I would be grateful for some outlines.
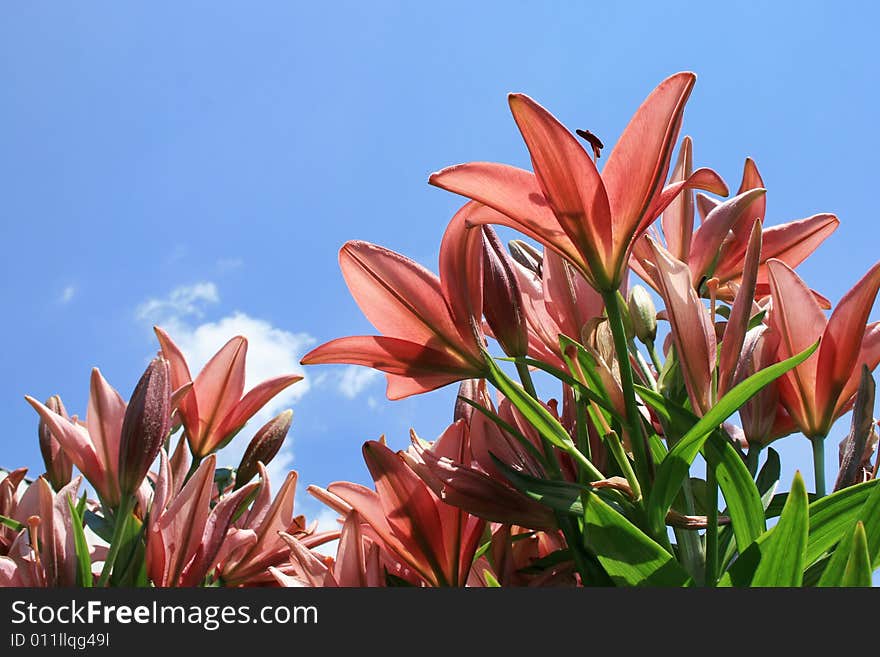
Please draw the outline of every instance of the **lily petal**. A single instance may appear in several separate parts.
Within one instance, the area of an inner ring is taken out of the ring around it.
[[[546,199],[566,234],[586,257],[594,276],[611,274],[603,271],[602,265],[611,260],[614,239],[611,208],[603,181],[592,159],[572,134],[549,112],[529,97],[522,94],[510,94],[509,101],[511,111],[529,150],[535,174]]]
[[[333,340],[316,348],[304,356],[301,362],[305,364],[340,363],[363,365],[386,372],[389,376],[388,399],[398,399],[411,395],[429,391],[459,380],[483,376],[481,371],[452,354],[409,341],[383,336],[352,336]]]
[[[497,211],[501,216],[495,218],[492,222],[519,230],[528,236],[553,248],[573,262],[585,267],[576,247],[563,229],[544,196],[535,174],[526,170],[502,164],[483,162],[473,162],[448,167],[432,174],[429,179],[430,184],[475,200]]]
[[[812,345],[824,332],[827,320],[814,296],[797,274],[785,263],[772,259],[767,262],[773,306],[768,318],[769,325],[780,336],[779,349],[781,359],[792,357]],[[815,352],[804,362],[778,379],[781,399],[789,413],[805,434],[816,430],[818,418],[814,417],[817,382],[817,366],[820,354]],[[820,344],[819,353],[825,347]]]
[[[641,105],[628,124],[611,153],[602,173],[611,215],[614,219],[614,242],[618,247],[632,239],[655,196],[660,192],[667,175],[673,147],[678,135],[685,105],[697,78],[691,72],[682,72],[669,77],[658,85]]]
[[[823,333],[818,362],[818,376],[816,392],[817,410],[822,413],[823,427],[833,421],[832,415],[840,395],[846,383],[859,368],[856,362],[860,352],[866,324],[880,286],[880,262],[877,262],[866,274],[838,303],[831,316]]]

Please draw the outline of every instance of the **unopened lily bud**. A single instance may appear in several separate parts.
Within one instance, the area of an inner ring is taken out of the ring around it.
[[[265,466],[273,459],[280,449],[286,437],[292,422],[293,411],[289,409],[283,412],[268,422],[257,431],[247,448],[236,471],[236,479],[235,486],[236,490],[248,483],[258,472],[257,462],[262,462]]]
[[[71,481],[73,463],[55,438],[46,422],[41,418],[38,427],[39,444],[46,470],[46,477],[56,492]],[[46,407],[65,418],[70,419],[62,402],[58,395],[54,395],[45,402]]]
[[[542,253],[527,243],[521,240],[512,240],[508,243],[508,247],[513,260],[534,273],[540,278],[542,274],[543,260]]]
[[[120,491],[123,497],[131,495],[139,488],[169,433],[171,426],[171,386],[169,361],[157,356],[152,360],[136,386],[126,409],[121,432],[118,469]]]
[[[528,338],[526,318],[523,309],[520,289],[509,258],[492,227],[483,226],[483,267],[484,279],[483,290],[484,316],[494,336],[508,356],[514,357],[526,355],[528,350]]]
[[[473,406],[463,400],[466,399],[479,403],[481,396],[481,388],[484,393],[485,387],[484,380],[468,379],[460,383],[457,397],[454,408],[453,421],[457,421],[461,419],[465,420],[466,424],[470,425],[475,410]]]
[[[634,332],[637,338],[643,343],[653,342],[656,338],[657,328],[656,309],[652,300],[646,289],[639,285],[635,285],[630,291],[627,305]]]

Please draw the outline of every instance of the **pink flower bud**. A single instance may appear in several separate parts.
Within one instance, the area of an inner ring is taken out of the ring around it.
[[[240,488],[249,482],[258,472],[257,462],[262,462],[265,467],[275,456],[281,447],[286,437],[292,422],[293,411],[288,409],[271,420],[258,430],[252,439],[246,450],[236,471],[235,489]]]
[[[509,258],[495,232],[488,226],[483,226],[483,263],[484,273],[483,290],[484,316],[496,339],[506,354],[513,357],[526,355],[528,348],[527,322],[522,306],[520,289]]]
[[[161,357],[153,359],[139,381],[128,404],[122,425],[119,455],[119,487],[123,497],[133,494],[139,487],[169,434],[171,426],[171,386],[169,362]]]
[[[41,418],[38,427],[39,444],[46,470],[46,476],[55,491],[59,490],[71,481],[72,475],[72,461],[63,450],[60,443],[53,435],[47,423]],[[59,396],[55,395],[47,400],[46,405],[49,409],[65,418],[70,419]]]

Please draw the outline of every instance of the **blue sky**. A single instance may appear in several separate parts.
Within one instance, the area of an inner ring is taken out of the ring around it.
[[[842,226],[799,271],[808,282],[835,301],[876,261],[877,83],[875,37],[878,10],[866,3],[661,3],[515,2],[373,3],[92,2],[59,4],[9,3],[0,12],[0,228],[4,320],[0,326],[4,352],[0,390],[6,420],[0,465],[40,468],[35,415],[22,396],[61,394],[70,412],[85,413],[90,368],[97,366],[126,398],[157,345],[149,327],[159,321],[199,359],[242,330],[252,339],[253,377],[290,371],[308,346],[336,337],[374,332],[349,296],[337,267],[337,251],[346,239],[365,239],[399,251],[435,269],[440,236],[461,199],[426,185],[429,172],[450,164],[481,159],[528,166],[527,154],[506,107],[506,93],[521,90],[541,102],[570,127],[589,128],[611,145],[637,106],[658,81],[681,69],[699,75],[682,130],[694,138],[696,164],[713,166],[736,188],[745,156],[754,156],[769,188],[767,226],[825,211],[839,214]],[[359,445],[384,433],[393,447],[404,447],[410,427],[433,439],[451,418],[454,388],[392,404],[384,400],[384,381],[357,370],[317,366],[274,407],[295,410],[288,453],[304,484],[366,479]],[[807,441],[795,436],[777,444],[789,458],[786,477],[799,465],[812,480]],[[829,478],[846,425],[840,422],[828,443]]]

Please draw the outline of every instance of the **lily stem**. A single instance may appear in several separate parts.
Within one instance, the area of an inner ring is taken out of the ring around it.
[[[123,541],[135,502],[135,496],[128,496],[122,500],[115,515],[114,530],[102,571],[97,584],[98,588],[106,586]]]
[[[824,436],[815,436],[810,439],[813,447],[813,459],[815,479],[816,496],[822,497],[826,495],[825,470]]]
[[[626,408],[627,422],[635,464],[635,470],[643,491],[649,490],[653,465],[643,430],[641,417],[636,401],[633,375],[627,343],[627,338],[617,290],[610,292],[603,292],[603,297],[615,347],[621,379],[621,384]]]

